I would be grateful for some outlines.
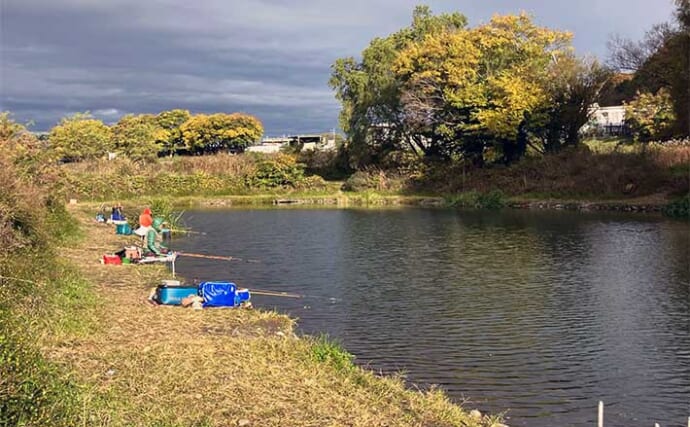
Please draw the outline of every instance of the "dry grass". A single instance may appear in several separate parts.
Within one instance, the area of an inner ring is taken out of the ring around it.
[[[407,390],[400,379],[375,377],[372,373],[350,366],[345,368],[313,358],[316,341],[294,337],[292,320],[272,312],[215,309],[196,311],[173,307],[152,306],[144,302],[150,288],[167,274],[162,268],[153,266],[110,266],[97,264],[100,254],[125,244],[123,236],[116,236],[110,228],[90,223],[85,214],[78,213],[92,248],[85,244],[62,251],[95,286],[95,291],[101,303],[95,319],[100,326],[95,333],[69,336],[45,335],[43,341],[51,359],[72,369],[81,383],[86,384],[83,423],[90,426],[237,426],[476,426],[492,424],[495,420],[487,417],[479,419],[472,418],[438,391],[424,393]]]
[[[660,167],[669,168],[683,166],[690,169],[690,139],[684,140],[675,140],[662,143],[650,143],[650,149],[653,154],[655,163]]]
[[[221,176],[247,176],[255,172],[255,160],[252,156],[220,154],[214,155],[173,157],[175,158],[162,158],[154,163],[136,162],[124,157],[110,161],[102,159],[65,164],[63,168],[74,173],[93,173],[96,169],[100,174],[117,176],[142,175],[150,175],[154,172],[167,174],[172,173],[184,174],[203,173]]]
[[[506,196],[529,196],[564,199],[628,199],[657,194],[673,194],[687,192],[689,163],[687,147],[666,147],[662,149],[652,147],[641,152],[618,152],[596,153],[586,150],[574,150],[546,156],[527,158],[509,167],[491,167],[480,169],[467,168],[463,170],[461,165],[433,171],[423,178],[421,189],[432,187],[442,193],[477,191],[482,193],[500,189]],[[675,169],[686,170],[684,174],[677,173]]]

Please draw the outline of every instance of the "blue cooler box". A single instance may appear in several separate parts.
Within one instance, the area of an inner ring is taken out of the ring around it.
[[[181,300],[189,296],[195,296],[199,294],[199,288],[196,286],[179,286],[159,285],[156,292],[156,301],[165,305],[181,305]]]

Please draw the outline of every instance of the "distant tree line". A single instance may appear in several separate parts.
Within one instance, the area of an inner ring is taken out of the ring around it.
[[[77,161],[101,157],[110,152],[121,154],[135,160],[150,160],[162,155],[214,153],[223,150],[242,150],[260,139],[263,133],[263,125],[256,117],[241,113],[223,113],[191,115],[187,110],[175,109],[157,114],[124,115],[115,125],[109,126],[86,113],[79,113],[63,119],[50,130],[47,138],[48,148],[54,150],[61,158],[72,161]]]

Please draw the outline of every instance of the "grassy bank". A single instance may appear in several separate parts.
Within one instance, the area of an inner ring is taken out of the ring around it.
[[[93,222],[91,207],[72,206],[69,213],[41,189],[19,178],[7,163],[0,171],[0,238],[3,243],[0,250],[0,394],[0,425],[41,426],[221,426],[244,425],[271,426],[312,426],[333,425],[362,426],[491,426],[497,419],[470,415],[437,390],[422,392],[408,390],[401,378],[381,377],[353,365],[351,356],[338,346],[324,339],[295,337],[293,320],[277,313],[254,310],[192,310],[148,305],[145,301],[151,287],[169,274],[163,267],[99,265],[100,255],[128,243],[129,237],[115,235],[112,228]]]

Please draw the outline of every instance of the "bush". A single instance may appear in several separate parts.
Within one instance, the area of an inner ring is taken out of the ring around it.
[[[304,165],[297,162],[294,156],[282,153],[271,156],[258,156],[256,172],[248,178],[248,184],[252,186],[273,188],[290,186],[294,187],[300,183],[304,178]]]
[[[0,157],[0,277],[0,366],[0,425],[37,425],[65,426],[76,425],[78,418],[78,389],[62,372],[43,357],[36,339],[35,328],[39,318],[41,327],[50,323],[49,310],[51,298],[62,290],[66,280],[70,280],[57,265],[50,243],[57,240],[63,240],[77,233],[76,223],[67,213],[63,205],[45,194],[48,190],[22,178],[8,158]]]
[[[360,192],[369,190],[384,191],[400,191],[404,186],[404,179],[394,174],[388,173],[379,169],[370,169],[356,172],[349,177],[342,186],[342,190],[347,191],[353,191]]]
[[[318,175],[329,180],[345,179],[351,172],[344,150],[333,151],[313,150],[304,150],[299,153],[297,160],[305,165],[305,171],[307,174]]]
[[[495,209],[500,209],[506,205],[504,194],[499,190],[493,190],[485,193],[475,191],[471,191],[446,197],[446,205],[453,207],[459,207],[494,210]]]
[[[327,184],[325,180],[320,176],[316,175],[312,175],[305,178],[300,181],[295,187],[295,188],[299,190],[314,191],[323,191],[327,189]]]
[[[679,199],[673,201],[667,205],[663,209],[663,213],[669,217],[686,219],[690,219],[690,194],[686,194],[685,196]]]

